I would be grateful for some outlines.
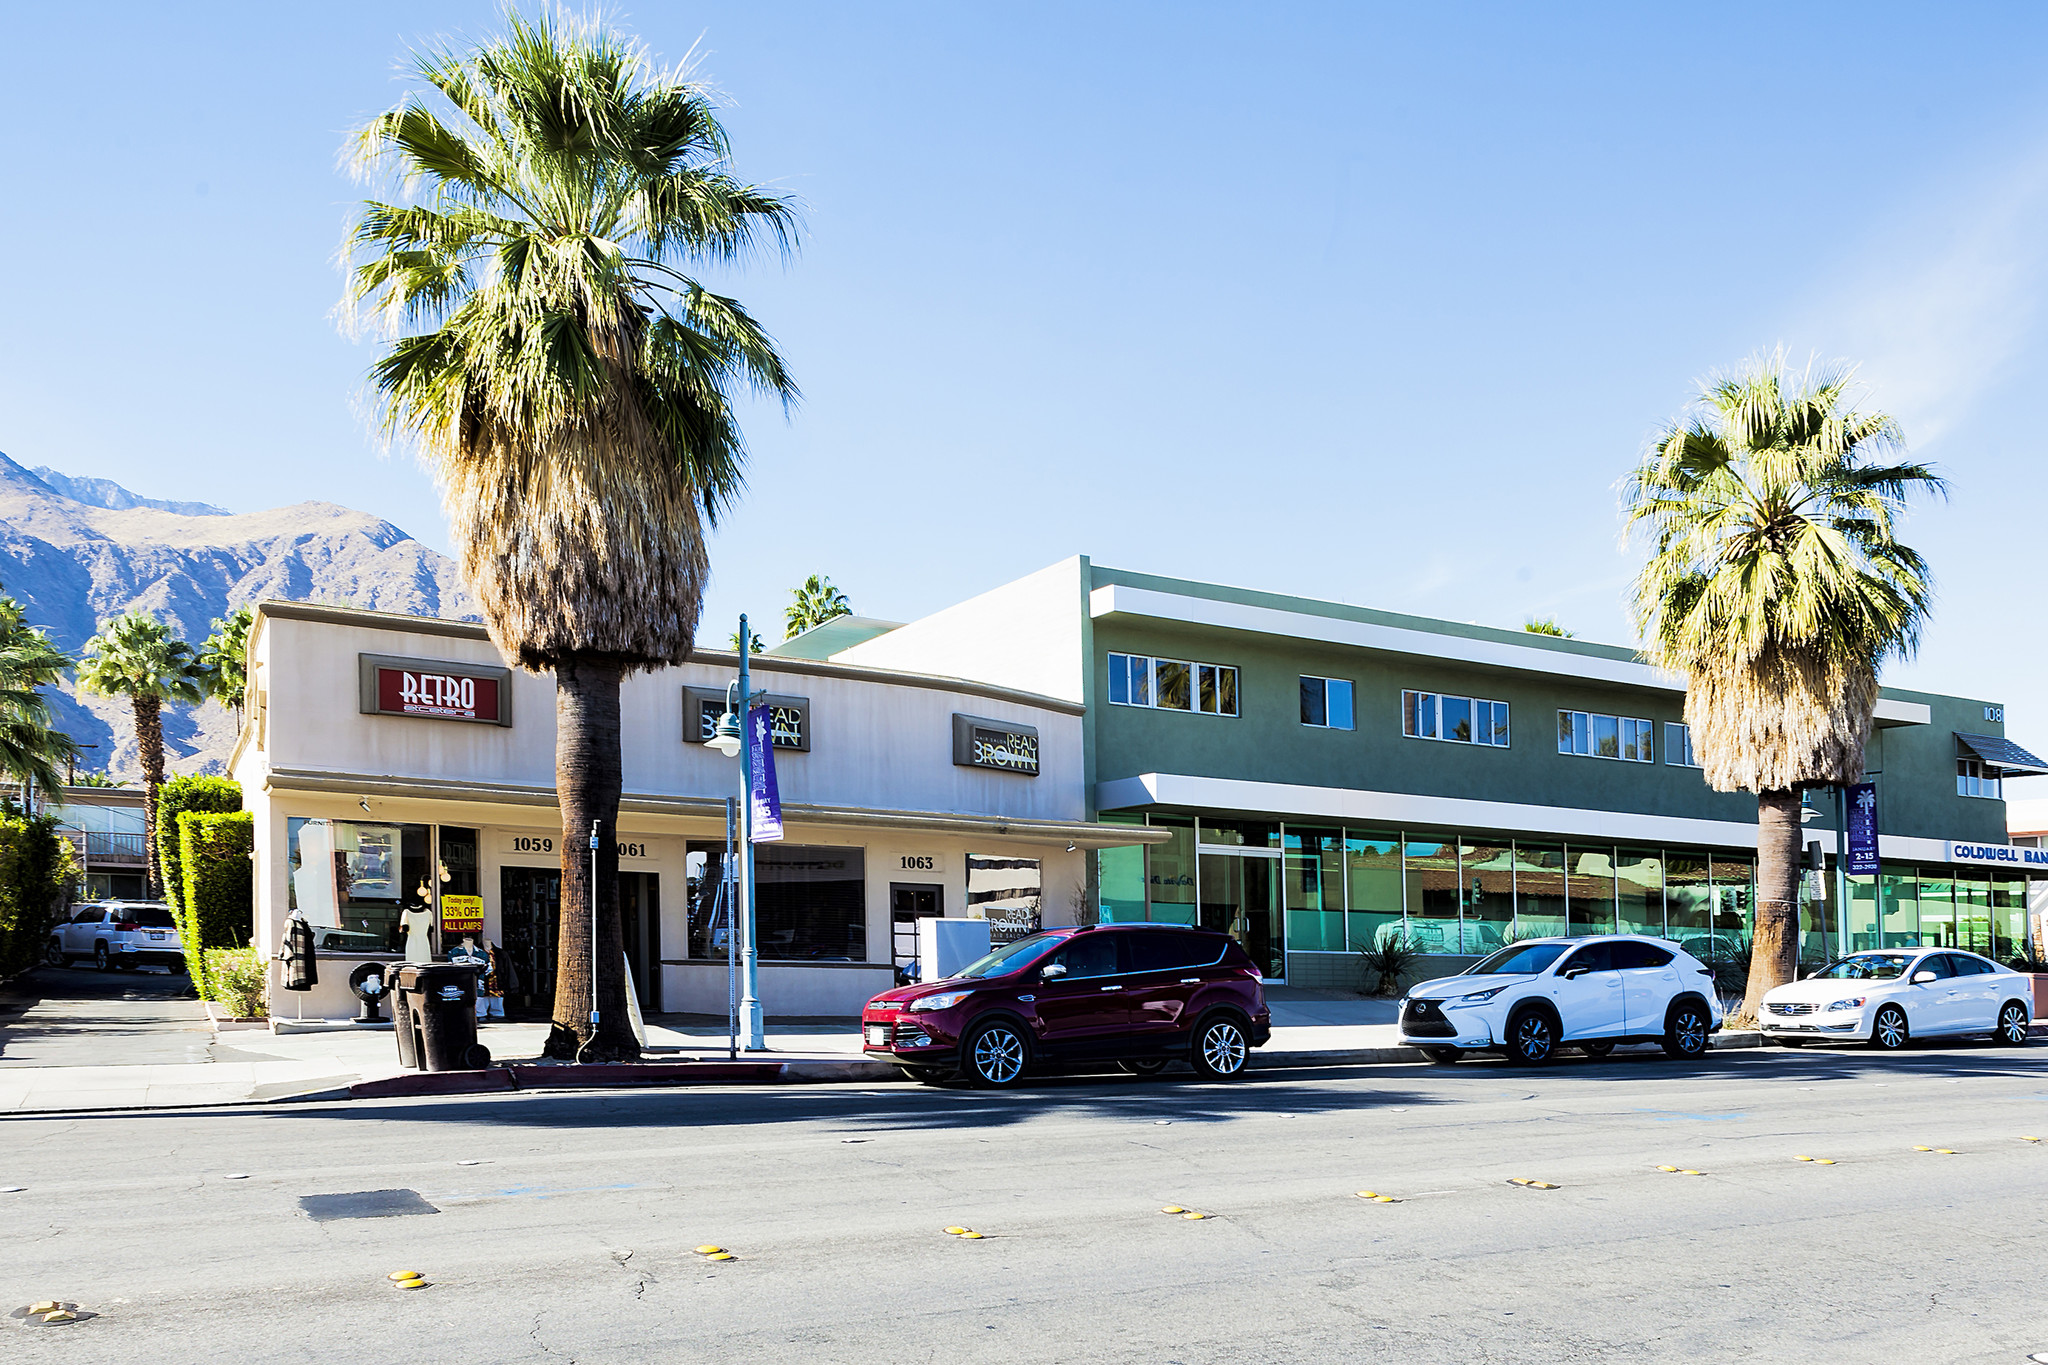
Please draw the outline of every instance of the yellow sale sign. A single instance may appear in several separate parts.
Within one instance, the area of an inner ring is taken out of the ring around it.
[[[483,899],[477,895],[445,894],[440,898],[442,932],[444,936],[470,934],[480,934],[483,930]]]

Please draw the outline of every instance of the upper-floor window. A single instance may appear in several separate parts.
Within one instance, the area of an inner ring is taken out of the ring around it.
[[[1664,760],[1667,765],[1702,767],[1694,753],[1689,725],[1667,722],[1664,726]]]
[[[1510,743],[1509,707],[1505,702],[1416,691],[1403,691],[1403,731],[1406,736],[1505,747]]]
[[[1302,725],[1347,730],[1354,729],[1353,683],[1348,680],[1307,676],[1300,676],[1300,717]]]
[[[2002,799],[2002,786],[2000,777],[1990,775],[1994,770],[1988,769],[1982,761],[1977,759],[1958,759],[1957,791],[1959,795]]]
[[[1649,720],[1594,713],[1559,710],[1559,753],[1599,757],[1646,763],[1654,761],[1652,737],[1653,725]]]
[[[1109,700],[1115,704],[1238,716],[1238,672],[1235,666],[1109,653]]]

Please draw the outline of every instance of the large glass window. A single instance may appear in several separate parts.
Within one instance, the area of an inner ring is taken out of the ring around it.
[[[1404,853],[1405,896],[1410,946],[1424,953],[1457,953],[1460,947],[1460,891],[1457,844],[1427,839],[1406,841]]]
[[[1344,924],[1342,837],[1337,829],[1319,829],[1289,825],[1286,830],[1284,884],[1286,922],[1285,941],[1288,950],[1340,952],[1345,949]]]
[[[1920,947],[1917,875],[1913,868],[1881,863],[1879,875],[1879,906],[1881,917],[1881,948]]]
[[[1660,851],[1622,849],[1618,854],[1615,869],[1618,932],[1665,937],[1665,869]]]
[[[1463,925],[1460,951],[1467,954],[1492,952],[1505,944],[1514,924],[1514,868],[1511,845],[1501,842],[1465,841],[1459,846],[1463,907]]]
[[[1849,889],[1847,939],[1844,945],[1846,951],[1863,951],[1878,948],[1878,877],[1871,875],[1852,875],[1848,876]]]
[[[408,908],[433,906],[434,891],[430,878],[430,829],[426,825],[288,818],[288,907],[302,912],[313,927],[337,931],[317,936],[322,949],[363,952],[402,951],[401,914]]]
[[[1984,878],[1964,877],[1954,881],[1954,894],[1957,934],[1955,946],[1979,953],[1989,953],[1991,949],[1991,931],[1990,882]]]
[[[1433,739],[1508,748],[1511,741],[1508,703],[1476,698],[1451,696],[1419,691],[1403,691],[1403,734],[1409,737]]]
[[[1143,844],[1098,850],[1096,854],[1097,900],[1097,919],[1098,923],[1141,922],[1147,918],[1146,889],[1146,849]],[[1143,824],[1143,817],[1106,813],[1099,817],[1101,824]]]
[[[1518,932],[1526,937],[1556,936],[1565,933],[1568,901],[1565,871],[1565,849],[1560,845],[1534,845],[1517,842],[1515,846],[1515,881],[1518,909]]]
[[[1964,796],[2002,799],[2002,784],[1996,770],[1989,768],[1978,759],[1958,759],[1957,764],[1957,794]]]
[[[1199,822],[1199,842],[1203,844],[1269,849],[1280,849],[1280,827],[1277,822],[1252,820],[1213,820],[1204,816]]]
[[[1647,763],[1654,760],[1653,725],[1649,720],[1596,713],[1560,710],[1558,714],[1559,753]]]
[[[1223,716],[1238,716],[1238,680],[1235,666],[1110,653],[1108,657],[1109,700],[1112,704],[1198,712]]]
[[[687,955],[693,959],[726,959],[735,916],[736,884],[728,880],[725,845],[721,842],[693,842],[686,845],[686,871]]]
[[[1738,859],[1714,855],[1710,867],[1714,900],[1713,933],[1726,942],[1732,950],[1748,946],[1753,932],[1754,859]]]
[[[2023,879],[1993,880],[1990,885],[1993,946],[1992,956],[2003,959],[2021,950],[2030,940],[2027,922],[2027,882]]]
[[[1570,913],[1567,932],[1572,935],[1613,933],[1615,920],[1615,887],[1613,851],[1607,847],[1587,848],[1577,845],[1567,845],[1567,858],[1571,873],[1569,881]]]
[[[1711,884],[1707,858],[1692,854],[1668,854],[1665,863],[1665,887],[1667,936],[1678,942],[1683,949],[1704,961],[1711,960],[1713,946],[1709,937],[1712,908]]]
[[[992,944],[1004,944],[1035,934],[1041,929],[1042,879],[1040,860],[1001,854],[969,854],[965,857],[967,917],[987,920]]]
[[[1300,709],[1301,723],[1308,726],[1348,730],[1354,729],[1353,684],[1347,680],[1305,676],[1300,676]]]
[[[1353,950],[1382,945],[1390,935],[1399,933],[1403,915],[1403,896],[1400,841],[1393,833],[1346,830],[1345,841],[1349,946]]]
[[[1701,766],[1694,752],[1689,725],[1667,722],[1664,726],[1664,760],[1668,765],[1697,767]]]
[[[1957,946],[1953,879],[1942,869],[1922,869],[1919,881],[1919,916],[1922,945],[1945,947]]]
[[[1149,917],[1152,921],[1192,925],[1197,921],[1195,832],[1193,818],[1183,816],[1156,815],[1151,818],[1152,827],[1170,830],[1171,841],[1147,848],[1147,894],[1149,901]]]
[[[867,957],[864,852],[861,848],[769,843],[755,846],[756,927],[759,956],[765,960],[865,961]]]

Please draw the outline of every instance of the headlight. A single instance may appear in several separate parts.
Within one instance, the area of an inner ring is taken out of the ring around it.
[[[1854,997],[1833,1002],[1827,1006],[1828,1012],[1853,1009],[1862,1007],[1866,1002],[1867,997]]]
[[[956,1005],[973,993],[970,989],[920,997],[910,1002],[907,1007],[911,1011],[932,1011],[948,1009]]]
[[[1493,998],[1508,987],[1502,986],[1464,995],[1448,1003],[1453,1006],[1472,1005],[1485,1002]]]

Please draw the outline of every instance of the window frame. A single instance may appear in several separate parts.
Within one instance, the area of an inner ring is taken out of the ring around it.
[[[1663,762],[1668,766],[1703,768],[1694,750],[1689,725],[1685,723],[1665,721],[1664,725],[1664,745]]]
[[[1559,755],[1643,764],[1654,764],[1656,760],[1655,722],[1645,717],[1583,711],[1572,708],[1559,708]],[[1595,720],[1613,722],[1615,753],[1602,753],[1592,738]],[[1627,737],[1631,733],[1636,734],[1637,755],[1631,758],[1627,753],[1630,743]],[[1641,750],[1644,736],[1650,739],[1650,754],[1643,757]]]
[[[1957,761],[1956,794],[1968,798],[2002,800],[2002,777],[1987,777],[1982,774],[1990,767],[1982,759],[1958,756]]]
[[[1121,651],[1107,651],[1108,686],[1105,699],[1109,705],[1238,719],[1242,714],[1241,696],[1241,671],[1238,666],[1188,659],[1134,654]],[[1160,665],[1186,669],[1186,707],[1161,705]],[[1203,702],[1212,693],[1217,709],[1205,709]],[[1120,670],[1124,697],[1117,696]],[[1142,689],[1143,700],[1131,699]],[[1133,671],[1133,664],[1143,664],[1142,670]]]
[[[1303,727],[1345,731],[1356,731],[1356,686],[1354,680],[1317,675],[1298,675],[1301,686],[1301,699],[1305,712],[1310,684],[1319,684],[1322,698],[1322,712],[1324,719],[1320,722],[1309,719],[1305,713],[1299,722]],[[1332,684],[1344,690],[1345,721],[1341,724],[1332,719],[1333,711],[1331,696]]]
[[[1403,689],[1401,703],[1402,737],[1432,740],[1483,748],[1508,749],[1512,748],[1512,726],[1510,703],[1496,699],[1462,694],[1446,694],[1419,689]],[[1472,737],[1462,739],[1444,733],[1443,702],[1447,698],[1465,702],[1470,709],[1467,715]],[[1419,698],[1429,698],[1429,718],[1433,728],[1429,734],[1419,733],[1417,702]],[[1495,724],[1495,715],[1506,724]],[[1482,715],[1487,718],[1483,726],[1480,720]]]

